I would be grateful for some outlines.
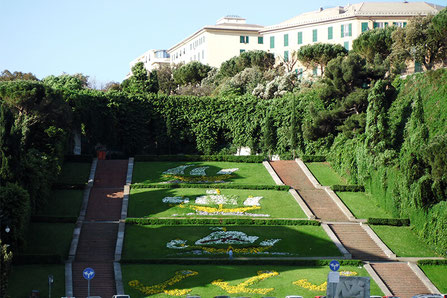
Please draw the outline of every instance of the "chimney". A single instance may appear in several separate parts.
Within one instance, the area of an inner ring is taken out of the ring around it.
[[[323,11],[323,7],[320,7],[319,10],[319,12]]]

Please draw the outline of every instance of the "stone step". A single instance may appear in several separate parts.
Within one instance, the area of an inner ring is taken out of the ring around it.
[[[99,188],[118,187],[122,187],[125,185],[127,172],[128,160],[98,160],[98,162],[95,175],[94,184],[93,186]]]
[[[393,263],[371,263],[372,268],[373,268],[394,295],[398,296],[402,298],[408,298],[412,297],[417,294],[430,293],[429,289],[425,286],[409,266],[405,263],[391,262]]]
[[[384,252],[380,248],[372,239],[362,227],[358,224],[353,225],[331,224],[330,227],[344,246],[351,254],[353,259],[370,260],[388,260],[388,258]]]
[[[80,236],[75,261],[113,261],[115,252],[116,243],[118,228],[119,224],[101,223],[84,223],[82,227]]]
[[[87,208],[86,216],[86,220],[119,220],[121,216],[122,201],[124,192],[123,193],[123,188],[99,188],[93,187],[91,190]]]
[[[74,262],[72,266],[74,294],[75,297],[88,297],[88,281],[83,277],[82,273],[85,268],[89,267],[95,269],[95,277],[91,280],[90,285],[90,295],[92,296],[111,297],[116,294],[116,289],[114,273],[113,266],[113,262],[102,263],[94,262]]]

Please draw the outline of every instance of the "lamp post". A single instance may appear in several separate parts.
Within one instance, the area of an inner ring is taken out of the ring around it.
[[[5,277],[3,273],[4,270],[7,270],[5,267],[3,251],[3,244],[1,236],[3,230],[2,221],[5,216],[4,214],[0,214],[0,251],[1,249],[0,256],[0,284],[3,284],[4,280],[2,279]],[[8,224],[5,229],[4,229],[6,233],[9,233],[11,229],[10,228]],[[0,287],[0,298],[3,298],[3,287]],[[6,248],[10,245],[5,244]],[[6,253],[7,255],[7,250]]]
[[[54,281],[54,279],[53,275],[48,275],[48,279],[49,291],[49,298],[51,298],[51,291],[52,285]]]

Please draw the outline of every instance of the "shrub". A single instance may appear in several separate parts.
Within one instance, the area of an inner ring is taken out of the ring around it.
[[[93,159],[93,157],[94,156],[85,154],[83,155],[65,155],[64,157],[64,161],[67,162],[74,162],[87,163],[91,163]]]
[[[37,222],[56,223],[76,223],[77,221],[77,217],[67,216],[41,216],[33,215],[35,216],[31,216],[31,221],[33,222]]]
[[[363,192],[365,191],[365,187],[362,185],[332,185],[331,188],[333,191],[348,192]]]
[[[259,163],[264,161],[265,157],[261,155],[240,156],[228,155],[137,155],[135,157],[135,161],[145,162],[152,161],[221,161],[230,162],[253,163]]]
[[[87,183],[81,184],[71,184],[57,183],[53,183],[52,186],[53,189],[68,190],[82,190],[85,188],[86,184]]]
[[[393,218],[368,218],[367,224],[377,225],[381,225],[398,226],[408,226],[410,225],[410,221],[409,219]]]
[[[447,265],[447,260],[433,260],[429,259],[427,260],[418,260],[417,263],[419,265]]]
[[[18,265],[40,264],[62,264],[63,262],[63,258],[61,255],[57,254],[15,254],[13,260],[13,264]]]
[[[270,226],[297,225],[308,225],[319,226],[320,222],[313,220],[304,220],[282,219],[263,219],[241,218],[224,218],[220,219],[212,218],[185,218],[187,219],[173,218],[164,219],[158,218],[127,218],[125,222],[129,224],[152,225],[164,225],[168,226],[187,225],[247,225]]]
[[[291,187],[287,185],[245,185],[223,184],[225,183],[217,184],[191,184],[183,183],[179,184],[175,183],[169,184],[151,184],[137,183],[130,186],[135,189],[148,188],[180,188],[208,188],[213,189],[217,188],[222,189],[237,189],[260,190],[269,190],[288,191]]]

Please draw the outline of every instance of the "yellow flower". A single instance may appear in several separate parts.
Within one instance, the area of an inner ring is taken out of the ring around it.
[[[321,292],[326,291],[327,287],[327,282],[325,282],[318,286],[311,283],[306,279],[303,279],[293,282],[293,284],[309,290],[314,291],[319,291]]]
[[[178,289],[166,290],[167,287],[175,284],[188,277],[197,275],[198,272],[190,270],[183,270],[181,271],[177,271],[173,277],[159,284],[151,286],[145,286],[138,281],[139,280],[135,280],[128,282],[129,286],[147,295],[151,295],[160,293],[164,293],[168,295],[175,296],[183,296],[193,290],[189,289]]]

